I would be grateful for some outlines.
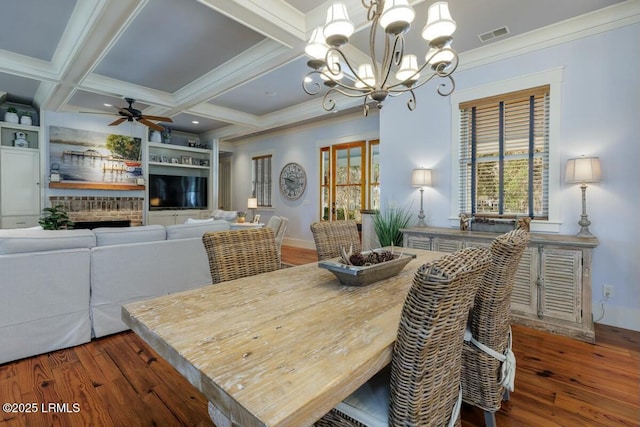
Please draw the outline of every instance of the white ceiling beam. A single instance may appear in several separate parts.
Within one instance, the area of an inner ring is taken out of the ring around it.
[[[12,52],[0,49],[0,72],[33,79],[55,82],[58,78],[56,71],[52,65],[46,61],[22,55]]]
[[[291,48],[304,41],[306,32],[305,23],[305,15],[283,0],[197,0],[202,4],[215,10],[251,29],[285,46]]]
[[[191,108],[185,112],[195,115],[214,120],[227,122],[232,124],[255,128],[259,126],[259,117],[254,115],[228,108],[207,103],[202,103]]]
[[[92,74],[86,77],[80,89],[96,93],[118,97],[130,97],[144,103],[163,108],[167,110],[175,108],[176,104],[171,94],[166,92],[155,89],[126,82],[96,74]]]
[[[69,100],[77,88],[95,68],[149,0],[133,0],[125,2],[117,0],[84,0],[77,3],[51,62],[58,72],[59,85],[48,91],[40,91],[40,96],[45,98],[36,100],[43,109],[58,110]]]

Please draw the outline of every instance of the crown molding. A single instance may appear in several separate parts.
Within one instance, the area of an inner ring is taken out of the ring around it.
[[[458,70],[464,70],[480,66],[565,43],[640,22],[640,0],[628,0],[621,3],[554,24],[523,34],[506,39],[483,47],[460,53],[460,60]]]

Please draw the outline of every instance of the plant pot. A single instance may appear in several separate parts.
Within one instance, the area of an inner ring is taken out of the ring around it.
[[[238,223],[245,223],[246,218],[244,217],[238,217],[237,220]]]
[[[32,125],[32,117],[30,116],[24,115],[20,117],[20,124],[27,125]]]
[[[10,112],[6,112],[4,116],[4,121],[10,123],[19,124],[19,118],[17,114],[15,113]]]

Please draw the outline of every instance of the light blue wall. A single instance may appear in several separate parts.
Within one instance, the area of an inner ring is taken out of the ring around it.
[[[301,126],[288,130],[248,139],[234,147],[232,174],[233,207],[237,210],[246,208],[247,200],[251,193],[251,158],[258,155],[272,154],[273,204],[273,211],[260,212],[264,219],[273,214],[289,218],[286,236],[286,243],[302,247],[315,248],[309,227],[311,223],[319,220],[319,195],[320,167],[319,148],[323,146],[338,143],[378,138],[378,115],[374,114],[366,118],[359,112],[348,117],[313,125]],[[295,201],[288,201],[280,195],[277,181],[282,167],[289,162],[297,162],[303,166],[306,172],[308,181],[307,187],[301,198]],[[321,108],[319,99],[317,108]]]
[[[640,330],[640,229],[638,222],[640,203],[640,102],[640,23],[455,73],[456,90],[463,90],[543,71],[563,66],[562,98],[559,143],[559,161],[549,166],[559,171],[561,233],[573,235],[580,229],[577,223],[581,210],[581,194],[578,186],[563,183],[566,159],[586,154],[600,157],[604,180],[588,187],[587,198],[591,232],[599,238],[600,246],[594,251],[593,272],[593,311],[596,318],[601,315],[602,288],[605,283],[615,285],[615,295],[606,303],[603,323]],[[422,166],[434,168],[435,186],[426,192],[425,208],[430,225],[448,227],[451,215],[450,200],[458,195],[452,193],[451,177],[458,171],[451,163],[451,111],[450,98],[443,99],[434,92],[434,85],[430,84],[417,90],[417,109],[409,114],[401,98],[386,103],[380,117],[381,157],[381,190],[383,197],[390,197],[400,205],[412,203],[414,207],[419,205],[419,193],[409,186],[411,168]]]

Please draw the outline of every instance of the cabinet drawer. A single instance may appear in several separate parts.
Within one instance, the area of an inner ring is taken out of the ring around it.
[[[26,228],[38,226],[39,216],[6,216],[1,218],[1,226],[3,229],[20,228]]]

